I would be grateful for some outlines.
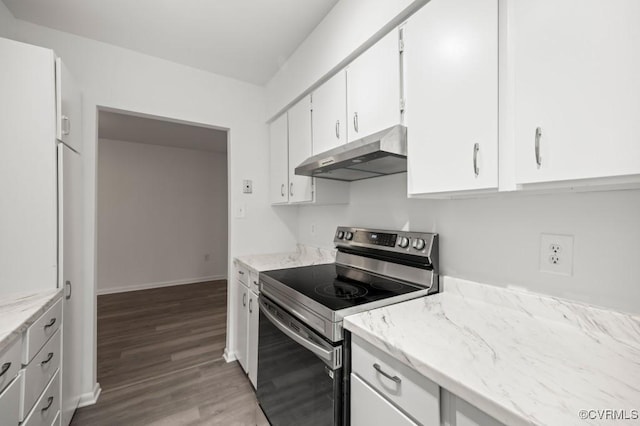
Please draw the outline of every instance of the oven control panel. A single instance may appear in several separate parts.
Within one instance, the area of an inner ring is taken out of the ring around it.
[[[437,234],[421,232],[395,231],[347,227],[338,227],[334,239],[334,244],[338,247],[363,247],[372,248],[400,253],[404,253],[421,256],[430,257],[433,251],[437,252]]]

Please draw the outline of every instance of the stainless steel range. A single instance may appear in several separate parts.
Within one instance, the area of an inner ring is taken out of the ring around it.
[[[277,270],[260,273],[260,317],[257,395],[262,408],[272,425],[340,425],[348,422],[348,413],[345,406],[346,385],[344,363],[347,356],[343,342],[343,318],[349,315],[438,292],[439,288],[438,265],[438,234],[343,227],[338,227],[333,241],[338,251],[335,263]]]

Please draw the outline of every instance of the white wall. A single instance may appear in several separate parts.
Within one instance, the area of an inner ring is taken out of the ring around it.
[[[227,278],[227,159],[225,153],[186,149],[165,146],[100,139],[98,152],[97,285],[99,294],[176,284],[188,283]]]
[[[351,202],[348,206],[300,207],[299,220],[299,239],[301,243],[331,248],[334,229],[339,225],[435,232],[440,233],[440,265],[442,274],[502,286],[512,286],[640,315],[640,190],[538,195],[501,194],[484,198],[451,200],[419,200],[406,198],[406,173],[351,183]],[[570,234],[574,236],[573,277],[539,272],[539,242],[541,233]],[[315,225],[315,234],[311,233],[311,225]]]
[[[85,280],[89,288],[86,294],[86,339],[83,390],[89,394],[95,390],[96,376],[95,270],[96,226],[96,180],[97,106],[107,107],[230,129],[228,152],[229,160],[229,258],[242,254],[294,250],[297,222],[295,209],[272,209],[268,202],[268,163],[263,159],[268,158],[268,131],[265,122],[265,93],[263,88],[106,44],[46,28],[16,19],[15,38],[21,41],[54,49],[63,59],[84,93],[83,114],[85,197]],[[242,194],[242,179],[253,179],[255,192],[249,195]],[[230,286],[229,315],[233,317],[235,287]],[[245,206],[246,217],[237,219],[233,213],[241,205]],[[227,346],[233,349],[233,326],[230,322]]]

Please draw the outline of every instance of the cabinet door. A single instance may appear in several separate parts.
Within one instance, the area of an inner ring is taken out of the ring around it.
[[[289,125],[289,202],[309,202],[313,201],[313,188],[312,186],[313,178],[305,176],[301,176],[295,175],[295,168],[312,155],[311,114],[311,102],[310,97],[306,97],[288,111]]]
[[[238,297],[236,307],[236,322],[237,326],[236,333],[236,356],[241,366],[246,372],[248,369],[247,361],[248,339],[248,312],[249,292],[248,288],[239,282],[236,282],[238,290]]]
[[[357,376],[351,373],[351,408],[350,406],[351,425],[356,426],[384,425],[405,426],[416,426],[417,424],[410,419],[397,408]],[[435,425],[426,425],[429,426],[437,426]]]
[[[56,288],[58,279],[57,266],[57,212],[55,96],[54,56],[51,50],[0,38],[0,55],[2,59],[0,85],[0,139],[3,153],[0,157],[0,279],[3,294],[51,289]]]
[[[640,34],[640,3],[636,0],[615,0],[604,2],[593,0],[538,0],[509,2],[512,24],[509,36],[514,42],[515,116],[515,132],[517,163],[516,179],[518,183],[531,183],[640,174],[640,144],[637,139],[640,132]],[[536,155],[536,131],[539,127],[538,143],[539,161]]]
[[[287,114],[285,113],[270,124],[270,199],[272,204],[288,203],[288,133]]]
[[[344,144],[347,139],[346,112],[346,76],[345,72],[340,72],[334,76],[313,92],[313,153],[318,154]]]
[[[498,182],[497,154],[498,140],[498,0],[432,0],[409,19],[404,30],[406,75],[406,115],[408,128],[408,191],[411,195],[497,188]]]
[[[401,114],[400,105],[401,96],[400,89],[400,67],[399,34],[395,29],[379,41],[351,63],[347,68],[347,94],[348,142],[352,141],[400,123]]]
[[[258,296],[255,292],[249,290],[249,301],[248,308],[249,312],[248,323],[248,376],[254,387],[257,388],[258,342],[259,317]]]
[[[81,386],[81,368],[84,348],[83,327],[84,286],[82,284],[82,236],[83,222],[82,218],[83,200],[82,160],[81,156],[64,144],[58,144],[59,230],[59,287],[64,288],[63,313],[63,351],[62,382],[62,425],[67,426],[70,422],[72,417],[78,405],[82,391]]]
[[[56,58],[56,83],[57,119],[56,123],[57,139],[64,143],[77,152],[81,152],[82,144],[82,103],[81,94],[79,89],[68,70],[60,58]]]

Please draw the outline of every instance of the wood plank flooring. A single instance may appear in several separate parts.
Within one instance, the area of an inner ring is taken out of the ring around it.
[[[98,380],[102,388],[102,393],[96,405],[79,409],[72,420],[72,425],[110,426],[121,425],[268,425],[258,405],[252,388],[245,374],[237,363],[226,363],[222,358],[226,337],[226,281],[210,282],[98,296]]]

